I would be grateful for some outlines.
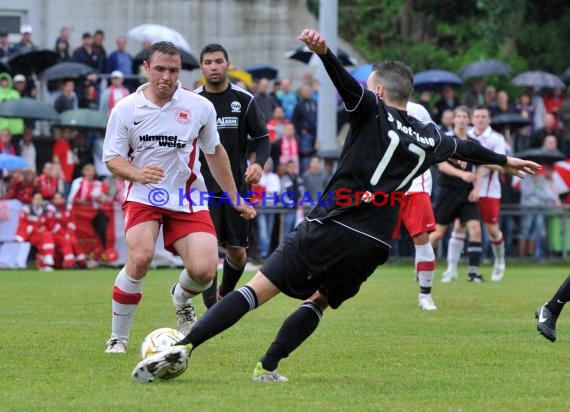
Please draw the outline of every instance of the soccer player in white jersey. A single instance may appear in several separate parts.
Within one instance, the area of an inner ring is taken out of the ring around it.
[[[494,258],[494,262],[491,280],[497,282],[503,280],[505,269],[505,251],[504,238],[499,226],[499,219],[501,192],[501,184],[498,176],[502,169],[493,165],[488,165],[478,168],[477,183],[480,187],[479,198],[480,215],[490,237]],[[479,106],[473,111],[472,120],[473,127],[468,132],[468,136],[478,141],[486,148],[500,154],[506,154],[505,137],[491,128],[491,118],[489,109],[484,106]],[[449,262],[458,262],[465,239],[465,232],[456,224],[450,242],[451,253],[456,256]],[[457,278],[457,267],[453,268],[448,266],[448,270],[444,273],[444,277]]]
[[[429,233],[435,230],[435,219],[431,202],[432,178],[429,168],[421,175],[413,179],[411,186],[406,193],[401,206],[393,238],[399,237],[400,223],[403,223],[406,229],[412,238],[415,248],[415,270],[420,289],[418,297],[418,305],[421,310],[434,311],[438,309],[434,302],[431,293],[436,264],[434,251],[429,239]],[[422,105],[409,101],[406,106],[408,115],[424,122],[433,122],[428,112]]]
[[[112,173],[127,181],[123,206],[128,254],[125,267],[120,270],[115,282],[112,297],[112,332],[104,351],[108,353],[125,353],[134,312],[142,296],[143,279],[153,258],[157,236],[162,224],[165,248],[181,257],[185,267],[181,272],[172,297],[177,312],[178,328],[186,334],[196,319],[191,298],[209,287],[216,269],[218,251],[216,233],[202,195],[206,190],[198,158],[201,149],[216,180],[238,212],[247,220],[255,216],[254,208],[239,200],[226,153],[220,142],[216,126],[216,115],[213,105],[206,99],[182,87],[178,80],[181,68],[181,54],[179,49],[170,42],[159,42],[152,45],[144,67],[149,82],[139,87],[136,92],[119,101],[110,115],[104,143],[103,159]]]

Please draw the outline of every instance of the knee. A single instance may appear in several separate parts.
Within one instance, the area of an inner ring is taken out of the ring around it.
[[[131,265],[135,267],[137,272],[146,271],[150,265],[152,261],[154,253],[154,250],[142,248],[143,249],[131,250],[129,253],[129,261]]]
[[[217,259],[216,261],[208,262],[203,261],[201,262],[195,262],[191,264],[186,267],[187,272],[190,279],[198,284],[207,284],[212,282],[217,270]]]
[[[469,235],[471,240],[476,241],[480,241],[481,239],[481,228],[479,227],[472,227],[469,231]]]
[[[243,266],[246,262],[247,257],[246,250],[245,248],[235,248],[231,247],[233,248],[228,248],[226,252],[231,262],[238,266]]]

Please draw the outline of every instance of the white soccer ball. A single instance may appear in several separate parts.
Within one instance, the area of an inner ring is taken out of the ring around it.
[[[160,328],[153,331],[146,336],[141,346],[140,351],[142,359],[146,358],[169,348],[179,341],[184,338],[183,334],[177,330],[172,328]],[[178,365],[172,367],[158,378],[165,379],[172,379],[183,373],[188,368],[188,359]]]

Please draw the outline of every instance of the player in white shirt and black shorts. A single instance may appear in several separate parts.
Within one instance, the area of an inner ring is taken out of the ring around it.
[[[200,170],[199,152],[203,150],[206,159],[219,185],[225,190],[236,209],[246,220],[255,217],[255,210],[244,202],[239,202],[227,155],[219,140],[216,124],[216,113],[212,104],[206,99],[182,87],[178,79],[181,68],[181,52],[175,45],[169,42],[158,42],[151,46],[144,68],[149,82],[139,87],[136,92],[119,101],[111,113],[104,142],[103,159],[112,173],[126,181],[123,207],[128,252],[126,265],[117,275],[112,296],[112,333],[104,351],[108,353],[125,353],[134,312],[142,296],[142,283],[152,261],[157,237],[162,225],[165,248],[181,257],[185,267],[172,291],[172,299],[177,312],[178,329],[187,333],[196,320],[191,298],[210,287],[216,266],[218,249],[216,233],[202,195],[206,189]]]

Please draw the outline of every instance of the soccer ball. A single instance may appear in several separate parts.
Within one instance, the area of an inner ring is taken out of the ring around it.
[[[144,359],[168,348],[185,337],[183,334],[177,330],[172,328],[161,328],[153,331],[146,336],[141,346],[140,351],[142,359]],[[158,377],[162,379],[172,379],[182,374],[188,368],[188,358],[185,361],[175,366],[173,366],[162,375]]]

